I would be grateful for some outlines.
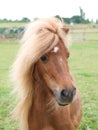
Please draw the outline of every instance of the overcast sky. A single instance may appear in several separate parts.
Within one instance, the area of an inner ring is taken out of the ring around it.
[[[0,0],[0,19],[6,18],[9,19],[20,19],[24,17],[27,17],[33,20],[33,18],[37,17],[41,18],[45,17],[49,17],[57,15],[59,15],[63,17],[70,17],[74,15],[79,15],[79,6],[81,6],[81,7],[85,13],[86,14],[86,18],[93,19],[95,20],[98,19],[98,0]]]

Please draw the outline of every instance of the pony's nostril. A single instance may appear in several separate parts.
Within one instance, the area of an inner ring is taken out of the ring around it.
[[[73,88],[73,90],[65,89],[64,88],[61,92],[61,98],[64,100],[72,100],[76,93],[76,88]]]
[[[65,89],[64,88],[61,92],[61,97],[63,98],[67,98],[69,95],[69,91]]]
[[[76,93],[76,88],[74,88],[72,92],[73,97]]]

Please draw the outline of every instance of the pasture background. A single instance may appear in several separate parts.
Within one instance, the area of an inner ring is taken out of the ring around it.
[[[1,23],[0,24],[0,28],[4,28],[2,27],[6,28],[7,26],[7,28],[12,27],[22,27],[27,25],[27,23],[17,22],[13,22],[9,23],[11,22],[6,23],[5,21],[5,23],[3,22]]]
[[[98,41],[98,24],[94,24],[95,23],[91,24],[79,24],[65,25],[68,26],[70,28],[70,32],[74,42],[77,43],[79,42]],[[14,40],[16,39],[20,39],[24,31],[24,29],[27,25],[29,23],[18,22],[14,22],[2,23],[1,21],[0,26],[0,40],[11,39],[11,40],[14,39]]]
[[[73,74],[75,78],[77,86],[79,89],[81,94],[83,107],[83,116],[81,124],[79,129],[77,130],[98,130],[98,43],[97,41],[93,41],[92,43],[92,39],[90,42],[82,42],[83,43],[77,42],[77,44],[72,43],[74,44],[68,49],[70,49],[71,55],[69,59],[69,63],[71,71]],[[10,95],[11,90],[13,86],[10,81],[9,78],[9,71],[14,60],[16,56],[17,52],[19,48],[19,42],[17,41],[11,41],[8,40],[4,41],[0,41],[0,130],[17,130],[18,126],[16,122],[15,121],[11,119],[11,113],[15,105],[14,96]],[[80,27],[81,26],[77,26],[76,25],[77,29],[73,29],[72,31],[76,33],[79,27],[80,29],[80,31],[82,31]],[[94,35],[92,37],[96,39],[97,32],[97,28],[96,30],[96,35],[92,34]],[[88,30],[91,31],[92,29]],[[88,36],[89,38],[91,37],[89,36]]]

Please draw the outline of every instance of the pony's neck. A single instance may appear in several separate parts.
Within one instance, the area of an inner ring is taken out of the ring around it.
[[[28,122],[29,128],[29,130],[43,130],[41,129],[45,128],[49,130],[57,130],[55,129],[62,130],[60,129],[65,130],[65,126],[66,126],[66,130],[75,130],[71,123],[67,123],[70,122],[67,118],[68,118],[70,114],[69,115],[68,107],[64,106],[63,108],[58,106],[58,108],[56,105],[54,100],[53,102],[53,95],[51,91],[49,89],[47,85],[44,81],[42,77],[37,75],[38,74],[37,72],[33,75],[35,75],[34,84],[34,92],[32,104],[29,114]],[[39,76],[38,77],[38,78],[35,77]],[[66,122],[63,121],[65,120]],[[65,108],[65,110],[63,109]],[[64,116],[65,115],[67,116]]]
[[[35,71],[37,73],[34,73],[35,77],[34,82],[34,92],[32,104],[31,109],[29,115],[29,124],[30,130],[32,129],[32,125],[33,126],[38,126],[39,123],[39,128],[44,127],[42,126],[46,126],[48,125],[47,123],[49,122],[48,118],[48,114],[50,117],[50,113],[48,112],[54,111],[56,110],[52,110],[56,108],[50,109],[52,105],[54,106],[52,102],[52,104],[50,103],[53,95],[52,96],[52,92],[49,89],[47,85],[43,80],[41,76],[41,79],[40,76],[36,75],[39,74]],[[34,128],[37,129],[36,127]]]

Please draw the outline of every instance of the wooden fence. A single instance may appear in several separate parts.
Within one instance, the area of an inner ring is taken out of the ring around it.
[[[75,43],[79,42],[77,43],[83,42],[94,41],[98,41],[98,25],[91,25],[93,24],[89,25],[83,25],[77,24],[79,25],[66,25],[69,26],[70,30],[70,32],[72,39],[73,42]],[[22,36],[24,32],[25,28],[23,27],[16,27],[18,28],[14,27],[9,27],[11,28],[0,28],[0,39],[12,39],[12,38],[16,39],[20,39]]]
[[[71,33],[70,31],[70,33],[73,41],[76,42],[83,42],[94,41],[98,41],[98,26],[96,25],[92,25],[80,27],[80,25],[77,26],[79,27],[71,26],[73,27],[70,26]]]

